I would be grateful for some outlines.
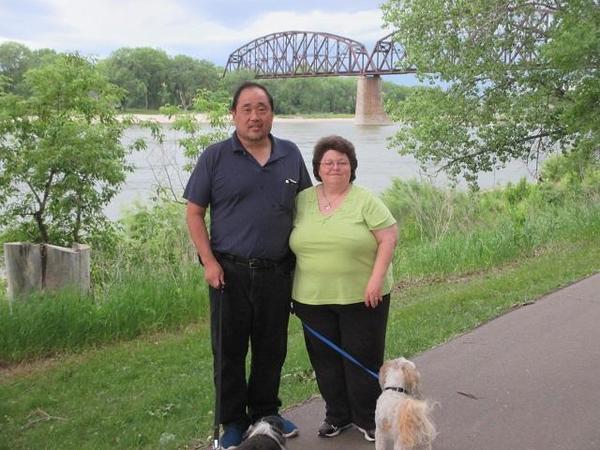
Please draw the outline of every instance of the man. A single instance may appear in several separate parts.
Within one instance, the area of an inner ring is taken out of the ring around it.
[[[236,129],[231,138],[211,146],[202,153],[185,189],[184,196],[187,200],[187,220],[189,231],[204,268],[204,276],[209,286],[213,356],[216,350],[217,314],[218,302],[222,302],[222,367],[221,421],[224,431],[220,441],[223,449],[239,445],[248,426],[262,417],[277,414],[281,403],[278,397],[281,370],[287,351],[287,330],[291,297],[291,270],[294,262],[287,243],[292,225],[295,196],[301,190],[311,185],[310,177],[297,146],[291,142],[273,137],[270,132],[273,120],[273,99],[264,86],[246,81],[234,94],[231,110]],[[285,437],[295,436],[299,431],[293,423],[284,419]],[[249,380],[245,377],[245,361],[250,341],[252,352]],[[205,214],[210,205],[210,237],[206,227]]]

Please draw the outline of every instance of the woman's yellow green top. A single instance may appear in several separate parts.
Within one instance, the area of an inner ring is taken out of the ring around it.
[[[331,304],[349,304],[362,302],[366,286],[371,274],[377,251],[377,242],[371,230],[387,228],[396,222],[389,210],[380,199],[366,189],[353,184],[342,204],[329,215],[322,214],[319,210],[316,188],[312,187],[300,192],[296,198],[296,214],[290,240],[290,247],[297,257],[292,296],[298,302],[314,305]],[[389,294],[393,283],[391,264],[381,294]]]

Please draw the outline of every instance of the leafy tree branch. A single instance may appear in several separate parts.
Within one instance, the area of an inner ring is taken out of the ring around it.
[[[598,155],[600,144],[599,122],[600,108],[600,6],[597,0],[583,0],[535,2],[522,0],[482,0],[450,2],[443,0],[391,0],[382,5],[385,21],[398,30],[394,36],[407,49],[406,65],[416,67],[420,77],[442,87],[417,91],[404,102],[392,106],[392,116],[403,125],[390,144],[402,153],[411,153],[423,165],[434,164],[454,175],[475,181],[477,172],[494,170],[515,159],[528,160],[533,156],[541,157],[558,150],[572,152],[584,149]]]

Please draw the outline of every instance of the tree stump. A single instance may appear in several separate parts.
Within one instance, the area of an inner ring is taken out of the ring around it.
[[[90,291],[90,247],[82,244],[74,244],[72,248],[68,248],[46,244],[14,243],[4,243],[8,285],[8,296],[10,301],[35,291],[48,290],[57,290],[66,288],[75,289],[85,292]]]

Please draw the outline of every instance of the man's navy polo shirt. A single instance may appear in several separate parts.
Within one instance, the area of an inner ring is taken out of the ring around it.
[[[234,132],[231,138],[208,147],[201,155],[184,191],[184,199],[203,207],[210,207],[210,230],[211,246],[214,251],[231,254],[247,258],[251,257],[278,260],[284,257],[289,250],[288,241],[292,226],[295,197],[298,192],[312,184],[298,147],[294,143],[269,135],[272,145],[270,158],[263,168],[243,147]]]

